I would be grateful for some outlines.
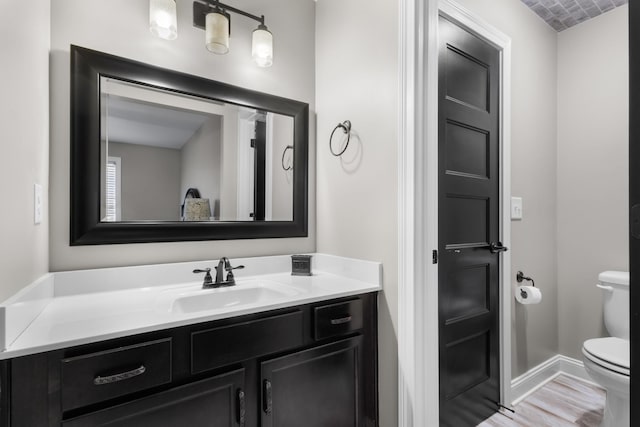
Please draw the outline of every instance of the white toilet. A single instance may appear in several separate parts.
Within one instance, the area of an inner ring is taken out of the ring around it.
[[[600,427],[628,427],[630,423],[630,358],[629,335],[629,272],[607,271],[600,274],[598,287],[604,290],[604,316],[605,326],[612,337],[590,339],[584,342],[582,350],[585,369],[594,381],[606,390],[606,399],[603,422]]]

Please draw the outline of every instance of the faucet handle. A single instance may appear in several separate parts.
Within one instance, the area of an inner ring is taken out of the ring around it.
[[[231,261],[226,257],[224,257],[220,259],[219,265],[223,263],[225,272],[226,271],[229,272],[235,269],[242,269],[245,267],[242,265],[236,267],[232,267],[231,265]]]
[[[225,281],[231,285],[235,285],[235,278],[233,272],[233,270],[239,269],[243,269],[245,265],[241,265],[234,267],[232,267],[229,260],[227,259],[225,263],[225,269],[227,273],[227,275]]]
[[[232,270],[245,268],[243,267],[245,266],[239,266],[237,267],[231,268],[227,270],[227,276],[225,281],[228,283],[232,284],[230,285],[235,285],[235,278]]]
[[[212,277],[210,273],[211,272],[211,268],[206,268],[204,269],[194,269],[193,272],[195,274],[202,273],[206,273],[204,279],[203,286],[208,286],[213,284],[213,282]]]

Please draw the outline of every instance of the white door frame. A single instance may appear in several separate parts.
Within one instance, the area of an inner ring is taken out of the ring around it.
[[[501,163],[500,186],[501,207],[500,238],[505,246],[510,247],[510,204],[511,40],[502,33],[481,19],[449,0],[400,0],[400,86],[398,175],[399,237],[398,253],[399,281],[398,337],[399,365],[399,427],[437,426],[439,422],[438,322],[438,264],[431,264],[431,251],[438,248],[438,19],[440,14],[457,23],[497,48],[501,55],[500,159]],[[500,344],[501,404],[511,406],[511,253],[504,252],[500,266]]]
[[[274,113],[268,112],[266,114],[266,136],[265,159],[265,220],[270,222],[273,218],[273,184],[274,180],[273,167],[273,156],[274,138],[273,134],[274,122]]]
[[[238,116],[237,145],[237,157],[236,188],[237,192],[236,205],[236,216],[237,220],[246,221],[251,221],[254,219],[249,215],[254,209],[254,177],[255,173],[254,156],[254,150],[250,144],[251,139],[255,137],[255,121],[248,117],[246,112],[241,109]]]

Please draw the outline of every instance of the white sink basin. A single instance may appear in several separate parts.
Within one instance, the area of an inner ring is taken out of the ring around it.
[[[192,313],[206,311],[216,311],[245,306],[264,305],[285,300],[300,293],[299,289],[274,282],[266,281],[249,281],[230,287],[224,287],[212,289],[203,289],[187,292],[181,292],[175,295],[168,307],[168,311],[174,313]]]

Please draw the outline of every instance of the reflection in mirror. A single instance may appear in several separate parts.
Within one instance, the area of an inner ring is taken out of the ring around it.
[[[156,221],[291,221],[293,217],[293,171],[284,162],[291,162],[291,153],[284,153],[294,140],[293,117],[142,86],[103,76],[101,82],[101,222]]]

